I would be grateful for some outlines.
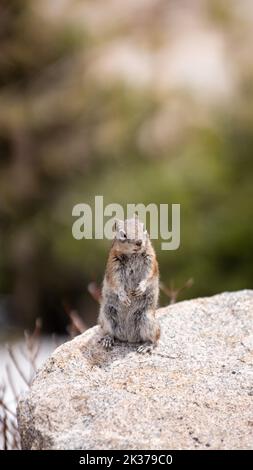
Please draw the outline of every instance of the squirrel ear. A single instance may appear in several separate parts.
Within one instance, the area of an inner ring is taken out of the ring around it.
[[[118,219],[115,219],[112,229],[114,233],[115,232],[118,231]]]
[[[123,223],[124,222],[119,219],[115,219],[112,229],[115,232],[119,231],[123,224]]]
[[[144,236],[145,235],[148,240],[149,238],[149,234],[147,230],[145,230],[144,232]]]

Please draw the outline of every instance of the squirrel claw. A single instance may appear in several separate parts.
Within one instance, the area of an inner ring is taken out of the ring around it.
[[[136,290],[132,291],[132,296],[137,296],[135,297],[140,296],[144,293],[144,289],[143,291],[142,289],[138,287]]]
[[[119,298],[122,303],[126,306],[130,306],[131,305],[131,301],[128,296],[122,295],[120,295]]]
[[[132,291],[132,296],[136,296],[135,297],[142,295],[143,291],[142,293],[141,289],[137,288],[137,289]]]
[[[146,287],[146,285],[142,282],[141,282],[136,289],[132,291],[132,296],[140,296],[144,294]]]
[[[149,353],[150,355],[153,349],[153,345],[149,343],[145,343],[141,345],[137,348],[137,353],[142,354]]]
[[[101,343],[104,349],[107,351],[111,350],[114,344],[114,341],[112,337],[108,335],[103,337],[99,340],[99,343]]]

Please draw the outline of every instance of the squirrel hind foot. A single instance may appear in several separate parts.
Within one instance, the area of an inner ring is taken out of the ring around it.
[[[141,354],[145,354],[147,353],[151,354],[155,346],[153,343],[147,342],[142,344],[137,348],[137,353]]]
[[[112,349],[114,345],[114,340],[111,336],[107,335],[103,337],[99,340],[99,342],[103,347],[106,351],[108,351]]]

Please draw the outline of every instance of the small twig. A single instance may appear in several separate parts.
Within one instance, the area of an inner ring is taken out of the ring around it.
[[[55,333],[52,334],[52,338],[53,348],[56,349],[61,343],[61,342],[58,338],[58,341]]]
[[[13,428],[13,430],[17,431],[18,433],[18,427],[16,421],[12,420],[10,418],[9,422],[10,424]],[[14,413],[15,420],[16,420],[16,416]]]
[[[170,299],[170,304],[172,304],[176,303],[177,300],[179,295],[184,289],[192,287],[192,286],[194,282],[193,278],[189,278],[183,286],[179,288],[175,288],[174,285],[173,281],[171,281],[170,286],[170,287],[165,286],[164,283],[160,282],[160,288]]]
[[[11,359],[12,359],[14,365],[20,376],[28,387],[30,386],[29,381],[22,370],[20,366],[10,345],[7,345],[7,349]]]
[[[10,368],[10,367],[7,363],[6,368],[6,372],[9,384],[13,394],[15,401],[18,402],[18,394],[15,387],[12,375]]]
[[[8,418],[6,408],[4,405],[5,388],[4,384],[1,388],[1,399],[0,397],[1,414],[0,418],[2,425],[2,432],[3,446],[3,450],[8,450],[8,426],[7,422]]]
[[[78,331],[79,333],[83,333],[87,329],[84,323],[80,317],[77,313],[78,312],[74,311],[75,310],[71,311],[69,315],[73,324]]]
[[[25,383],[27,387],[29,387],[32,376],[36,368],[36,362],[40,349],[40,344],[41,322],[38,318],[35,325],[34,331],[30,334],[27,332],[24,333],[25,337],[25,350],[20,346],[19,351],[31,367],[31,376],[29,381],[20,364],[19,357],[12,346],[7,345],[9,356],[15,368],[19,375]],[[17,423],[17,417],[15,412],[10,409],[6,401],[5,395],[6,385],[4,384],[0,385],[0,424],[1,444],[1,448],[6,450],[13,449],[20,449],[20,438]],[[15,386],[15,381],[13,377],[12,369],[8,363],[6,366],[6,373],[8,386],[12,393],[16,405],[17,403],[19,395]]]
[[[5,409],[5,411],[11,414],[15,417],[16,417],[15,413],[8,407],[4,401],[4,399],[2,398],[0,398],[0,406],[2,406],[2,409]]]
[[[15,422],[9,418],[8,417],[8,413],[5,406],[4,408],[3,406],[3,409],[5,409],[7,420],[7,431],[9,431],[11,433],[12,430],[10,428],[10,424],[13,428],[13,430],[18,431],[17,423],[16,425]],[[4,419],[0,416],[0,422],[3,423]],[[15,413],[11,412],[13,415],[16,420],[16,418]],[[8,420],[9,421],[9,425],[8,424]],[[10,410],[9,411],[10,413]],[[3,411],[2,412],[3,414]]]
[[[21,354],[26,361],[29,361],[29,358],[26,352],[23,348],[23,346],[22,344],[19,348],[19,350]]]
[[[7,429],[7,414],[5,410],[4,409],[3,416],[3,422],[2,426],[3,438],[3,448],[4,450],[8,450],[8,446]]]
[[[30,382],[33,376],[33,375],[37,368],[36,364],[36,360],[38,356],[40,345],[39,339],[41,331],[41,323],[42,325],[41,319],[37,318],[35,323],[35,327],[33,332],[31,335],[30,333],[26,331],[24,332],[25,342],[28,354],[28,359],[31,366]]]
[[[102,295],[101,289],[95,281],[93,281],[88,284],[87,289],[89,293],[94,300],[99,303],[101,303]]]
[[[75,333],[79,334],[84,332],[87,328],[85,324],[76,310],[72,309],[66,301],[63,302],[63,307],[66,314],[70,319],[71,321],[70,325],[68,326],[68,330],[71,336],[75,336]]]
[[[20,450],[20,439],[19,432],[17,428],[16,427],[13,431],[12,436],[12,449]]]

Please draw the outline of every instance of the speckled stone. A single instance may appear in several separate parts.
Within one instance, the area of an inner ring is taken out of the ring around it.
[[[18,419],[23,449],[221,449],[252,449],[253,445],[253,291],[247,290],[181,302],[159,310],[158,315],[162,331],[161,340],[153,355],[137,355],[135,346],[117,343],[112,352],[105,352],[98,343],[100,328],[96,326],[58,348],[38,372],[30,390],[20,401],[18,407]]]

